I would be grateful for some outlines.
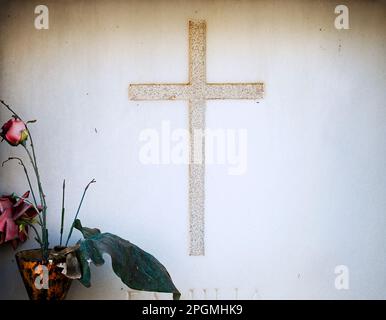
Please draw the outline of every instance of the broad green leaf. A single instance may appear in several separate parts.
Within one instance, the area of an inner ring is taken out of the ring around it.
[[[79,220],[74,226],[83,233],[85,239],[78,242],[80,246],[77,253],[82,269],[82,277],[79,281],[87,287],[91,287],[90,278],[91,278],[89,264],[90,259],[95,265],[100,265],[104,264],[103,253],[108,253],[111,257],[113,271],[121,278],[122,282],[132,289],[145,291],[173,293],[173,299],[179,299],[180,293],[174,285],[170,276],[166,269],[156,258],[130,242],[110,233],[102,233],[97,229],[83,228]]]

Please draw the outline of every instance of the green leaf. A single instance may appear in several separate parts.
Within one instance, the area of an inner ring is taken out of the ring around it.
[[[173,293],[173,299],[179,299],[180,293],[174,285],[170,276],[166,269],[156,258],[130,242],[110,233],[102,233],[97,229],[92,229],[83,227],[78,219],[73,226],[83,233],[85,239],[78,242],[80,246],[77,251],[77,255],[81,265],[82,273],[82,277],[79,281],[87,287],[91,286],[90,281],[91,277],[89,263],[90,259],[95,265],[100,265],[104,264],[103,253],[110,254],[113,270],[122,281],[129,287],[136,290],[158,292]]]

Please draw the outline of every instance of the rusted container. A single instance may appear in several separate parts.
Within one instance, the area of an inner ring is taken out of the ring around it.
[[[29,250],[20,251],[15,255],[19,270],[30,300],[64,300],[71,285],[72,280],[63,275],[62,272],[63,268],[58,266],[59,264],[66,261],[59,261],[43,262],[40,248],[39,249]]]

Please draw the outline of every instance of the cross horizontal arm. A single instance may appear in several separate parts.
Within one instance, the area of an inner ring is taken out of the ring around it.
[[[259,99],[263,98],[264,90],[264,83],[239,83],[217,84],[212,83],[206,85],[205,94],[205,98],[208,99]]]
[[[129,84],[129,98],[132,100],[189,100],[190,96],[189,84]]]

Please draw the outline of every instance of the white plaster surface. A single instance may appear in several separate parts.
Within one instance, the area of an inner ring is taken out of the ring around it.
[[[75,212],[84,185],[94,176],[98,182],[90,188],[81,217],[84,224],[121,235],[153,254],[167,267],[185,297],[204,297],[218,290],[220,297],[234,296],[236,287],[239,295],[252,298],[386,298],[386,196],[386,185],[385,2],[345,1],[350,10],[350,30],[335,30],[335,1],[43,1],[50,8],[50,29],[37,31],[33,23],[35,1],[0,1],[0,97],[14,106],[28,119],[39,119],[34,131],[43,180],[48,198],[50,237],[52,244],[59,239],[61,183],[65,177],[67,182],[67,213]],[[188,106],[184,101],[129,101],[127,92],[129,83],[186,83],[188,79],[188,22],[190,18],[207,20],[207,82],[265,82],[265,98],[258,104],[251,101],[212,101],[207,104],[206,125],[210,128],[246,128],[248,132],[248,172],[242,176],[229,176],[224,166],[211,165],[206,168],[206,257],[190,257],[187,253],[188,168],[184,165],[143,166],[138,159],[140,131],[146,128],[160,128],[163,120],[170,121],[172,128],[187,128]],[[128,289],[113,275],[109,266],[92,269],[92,288],[88,290],[75,281],[68,299],[128,299]],[[23,299],[27,298],[13,258],[13,249],[2,247],[0,251],[0,299]],[[22,171],[14,164],[0,170],[0,193],[23,192],[26,188]],[[350,290],[335,290],[334,267],[343,264],[350,269]],[[1,159],[20,152],[2,143],[0,149]],[[9,116],[0,110],[1,123]],[[35,247],[31,240],[22,248]]]

